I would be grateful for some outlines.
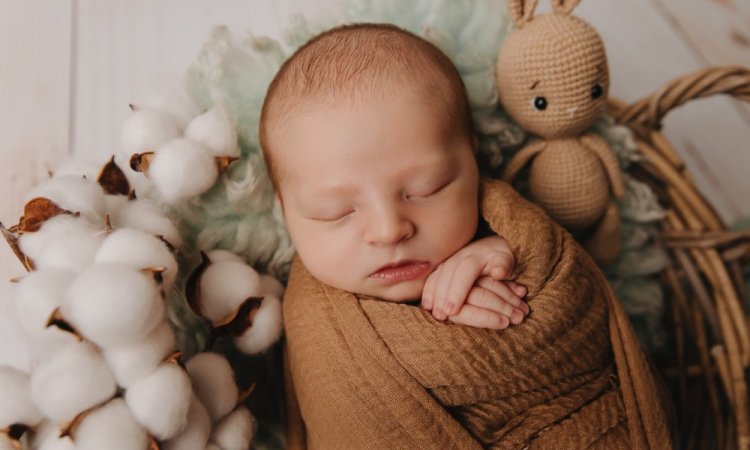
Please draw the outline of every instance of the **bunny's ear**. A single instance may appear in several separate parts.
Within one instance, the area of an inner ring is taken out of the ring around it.
[[[552,7],[556,13],[560,13],[562,14],[569,15],[572,11],[580,2],[580,0],[551,0]]]
[[[520,28],[529,21],[530,21],[537,4],[537,0],[508,0],[508,7],[511,18],[516,26]]]

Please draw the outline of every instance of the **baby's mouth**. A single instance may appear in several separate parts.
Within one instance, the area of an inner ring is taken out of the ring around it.
[[[381,280],[387,283],[392,283],[416,279],[421,277],[427,273],[429,273],[430,263],[426,261],[405,260],[385,265],[369,276],[372,278]]]

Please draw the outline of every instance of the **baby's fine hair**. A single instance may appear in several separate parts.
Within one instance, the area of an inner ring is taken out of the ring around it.
[[[260,145],[276,192],[281,174],[273,159],[273,133],[283,129],[285,119],[292,114],[326,102],[355,101],[370,95],[383,95],[405,87],[412,90],[428,107],[434,108],[434,114],[444,120],[444,126],[457,128],[472,140],[474,132],[466,90],[459,73],[449,57],[432,43],[410,32],[389,24],[355,24],[336,27],[317,35],[297,50],[281,67],[269,86],[262,109],[259,124]]]

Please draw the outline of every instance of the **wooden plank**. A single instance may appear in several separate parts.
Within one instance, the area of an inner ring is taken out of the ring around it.
[[[128,104],[135,97],[160,86],[176,85],[190,64],[195,60],[212,27],[221,24],[227,25],[238,38],[244,38],[249,33],[280,38],[294,13],[301,12],[307,15],[324,14],[327,6],[334,4],[339,0],[329,0],[321,2],[225,0],[164,0],[157,2],[149,0],[133,0],[125,2],[114,0],[79,0],[77,19],[78,35],[75,87],[75,120],[73,146],[75,153],[87,159],[102,161],[119,149],[121,124],[128,113]]]
[[[53,2],[45,0],[0,0],[0,60],[4,63],[0,74],[0,97],[3,103],[0,113],[0,135],[3,139],[2,156],[2,175],[0,179],[0,221],[9,226],[15,224],[22,212],[22,197],[43,178],[54,165],[67,156],[69,131],[68,115],[70,106],[71,0],[57,0]],[[25,271],[4,242],[0,242],[0,283]]]
[[[581,3],[575,12],[586,19],[600,31],[607,47],[612,77],[611,95],[627,101],[634,101],[654,92],[669,80],[706,66],[669,17],[665,15],[657,0],[589,0]],[[750,140],[750,127],[732,102],[726,99],[715,98],[692,103],[669,115],[665,123],[665,134],[675,146],[692,173],[700,190],[718,210],[728,223],[750,215],[750,179],[746,174],[750,159],[745,143]],[[684,10],[688,10],[706,0],[678,0]]]

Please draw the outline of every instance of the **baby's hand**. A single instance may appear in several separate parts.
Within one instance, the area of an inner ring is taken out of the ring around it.
[[[501,329],[506,327],[511,323],[516,324],[521,322],[529,311],[528,305],[520,299],[526,294],[526,288],[511,281],[500,281],[511,275],[514,267],[514,259],[506,240],[495,236],[475,241],[461,249],[437,267],[435,271],[428,276],[423,290],[422,307],[432,311],[434,317],[441,321],[450,317],[451,322],[478,327]]]

